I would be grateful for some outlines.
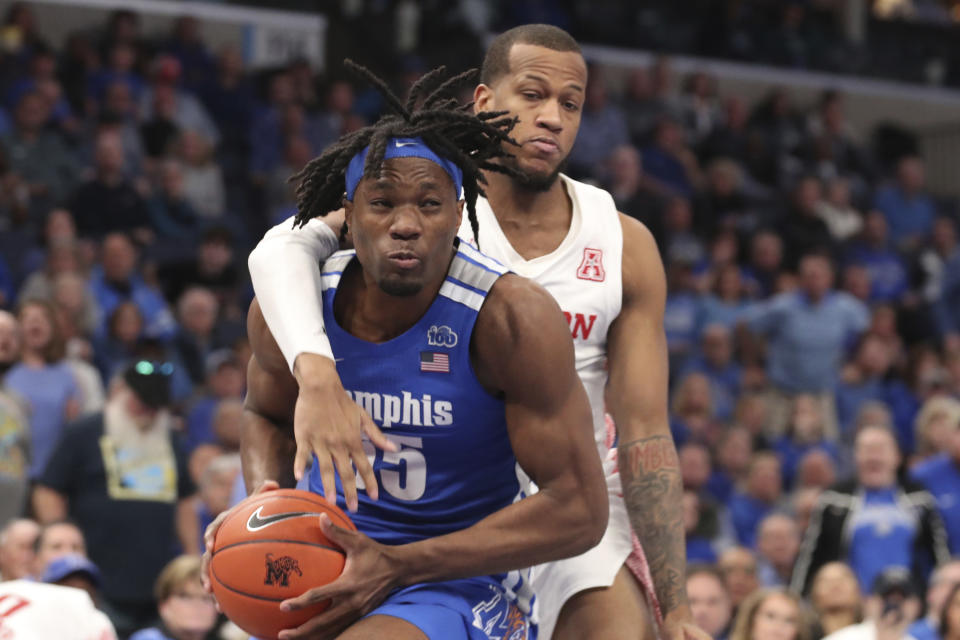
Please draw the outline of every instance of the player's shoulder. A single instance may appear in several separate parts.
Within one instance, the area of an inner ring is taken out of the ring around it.
[[[561,320],[562,313],[555,299],[545,288],[533,281],[513,273],[505,273],[497,279],[490,291],[478,316],[477,325],[481,339],[508,344],[515,341],[525,339]]]
[[[623,232],[622,285],[625,299],[643,298],[653,293],[657,298],[665,296],[666,284],[662,261],[656,241],[649,229],[641,222],[621,212],[617,212]]]
[[[95,610],[94,604],[87,592],[81,589],[51,584],[29,580],[21,579],[0,583],[0,595],[18,596],[36,605],[40,605],[51,610],[63,608],[67,610]]]

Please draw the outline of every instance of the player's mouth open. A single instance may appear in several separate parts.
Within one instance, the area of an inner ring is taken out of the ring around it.
[[[403,269],[412,269],[420,264],[420,258],[415,253],[408,251],[395,251],[388,254],[387,257],[393,264]]]

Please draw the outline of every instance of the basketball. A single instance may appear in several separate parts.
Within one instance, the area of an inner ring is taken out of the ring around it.
[[[216,534],[209,571],[213,592],[224,614],[246,632],[262,640],[275,639],[281,630],[297,627],[327,608],[329,602],[322,602],[308,608],[287,612],[280,611],[279,604],[312,588],[330,583],[341,574],[345,561],[345,553],[322,534],[319,524],[319,515],[325,512],[336,526],[355,530],[355,526],[341,510],[329,504],[319,495],[300,490],[282,489],[254,495],[242,502],[224,522]]]

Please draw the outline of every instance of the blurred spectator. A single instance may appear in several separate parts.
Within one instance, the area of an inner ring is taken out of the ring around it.
[[[735,399],[739,396],[742,374],[741,368],[733,358],[733,345],[730,330],[722,324],[710,324],[703,331],[700,351],[702,355],[696,355],[688,359],[683,376],[695,373],[703,374],[709,380],[712,405],[715,417],[721,420],[728,420],[733,413]]]
[[[93,164],[96,153],[95,143],[100,133],[114,133],[120,137],[124,156],[124,174],[132,180],[143,173],[144,150],[137,116],[135,100],[126,84],[116,82],[107,86],[100,111],[88,135],[90,143],[83,145],[82,156],[85,165]]]
[[[698,145],[711,134],[720,118],[720,110],[716,98],[715,79],[703,71],[695,71],[687,77],[683,91],[679,98],[682,122],[692,144]]]
[[[23,404],[15,394],[7,391],[4,385],[5,369],[9,366],[6,362],[8,358],[12,361],[19,357],[19,329],[14,316],[4,311],[0,311],[0,526],[24,513],[29,489],[30,435],[30,426]],[[4,571],[0,565],[0,576]]]
[[[935,395],[926,401],[922,406],[916,417],[914,424],[916,448],[915,453],[918,460],[922,461],[942,453],[948,453],[951,448],[951,441],[954,431],[960,423],[960,401],[952,397],[941,395]]]
[[[5,387],[25,400],[30,412],[31,459],[30,466],[30,478],[34,479],[41,474],[65,425],[79,414],[80,406],[80,392],[69,365],[65,360],[65,347],[52,305],[44,300],[27,300],[21,305],[18,314],[22,338],[22,351],[19,363],[9,370],[4,380]]]
[[[802,125],[792,103],[792,96],[786,88],[773,88],[755,109],[750,118],[751,142],[759,148],[752,154],[754,158],[750,164],[753,175],[764,184],[772,186],[778,184],[784,176],[796,174],[798,161],[796,157],[802,144],[804,134]]]
[[[239,454],[223,454],[210,460],[201,473],[198,484],[198,495],[194,504],[197,540],[197,549],[204,549],[203,535],[208,525],[222,512],[230,508],[230,499],[232,490],[238,475],[241,471],[241,467]]]
[[[743,603],[738,611],[729,640],[811,640],[812,636],[804,604],[794,593],[782,588],[759,589]]]
[[[87,548],[84,534],[73,521],[62,519],[44,522],[35,540],[34,547],[34,564],[32,568],[33,574],[37,579],[42,578],[49,564],[57,558],[72,554],[86,556]]]
[[[900,247],[908,246],[917,247],[931,230],[936,212],[934,204],[925,191],[925,172],[922,160],[915,156],[906,156],[897,163],[896,182],[878,189],[874,201],[875,208],[880,210],[887,218],[892,242]]]
[[[841,243],[850,239],[857,235],[863,226],[862,214],[851,205],[851,191],[849,179],[838,177],[829,181],[826,187],[824,198],[817,205],[817,215],[825,222],[834,242]]]
[[[71,136],[79,132],[80,123],[74,116],[69,104],[63,95],[63,91],[57,78],[56,69],[57,61],[54,52],[44,45],[36,48],[29,62],[28,72],[13,83],[7,90],[5,103],[8,108],[13,108],[24,94],[36,91],[46,100],[50,120],[44,123],[59,129],[61,133]]]
[[[702,303],[695,290],[691,266],[688,262],[676,260],[669,263],[667,267],[668,292],[664,314],[664,328],[667,337],[671,371],[681,371],[685,365],[686,359],[695,352],[702,316]]]
[[[670,267],[691,266],[701,263],[706,258],[706,250],[702,240],[696,234],[693,227],[693,216],[689,200],[680,196],[675,196],[668,199],[663,210],[663,254],[668,266],[668,272]],[[671,293],[676,287],[669,287]]]
[[[644,168],[648,176],[655,180],[665,192],[690,197],[699,186],[702,178],[699,165],[695,156],[685,143],[683,130],[678,122],[670,117],[662,117],[656,127],[653,144],[643,149],[642,155]]]
[[[47,248],[43,268],[35,271],[28,276],[21,286],[18,296],[19,301],[30,299],[43,299],[50,300],[53,296],[53,281],[59,275],[67,273],[77,273],[80,269],[79,247],[73,239],[58,242]]]
[[[702,232],[712,236],[719,229],[725,229],[745,231],[752,230],[760,221],[753,213],[744,192],[744,175],[738,164],[729,158],[720,157],[713,160],[707,168],[705,186],[696,199],[696,212],[697,228]]]
[[[78,230],[82,236],[100,238],[110,232],[123,231],[133,231],[142,235],[149,226],[149,219],[143,198],[126,176],[124,164],[124,152],[120,136],[114,132],[101,132],[96,139],[95,162],[95,176],[77,188],[70,198],[69,208],[74,214]]]
[[[719,435],[718,426],[714,418],[713,403],[709,379],[701,373],[689,373],[677,385],[671,406],[670,426],[676,442],[683,444],[689,440],[709,445],[713,444]]]
[[[590,80],[586,86],[581,115],[580,127],[575,144],[568,157],[571,173],[578,176],[585,176],[594,173],[598,165],[603,165],[613,149],[629,143],[629,135],[626,118],[620,106],[609,100],[603,68],[593,67],[589,70]]]
[[[746,481],[753,450],[751,433],[745,427],[735,427],[725,431],[721,437],[717,447],[716,466],[709,480],[707,487],[708,492],[721,504],[727,504],[736,485]]]
[[[200,232],[201,222],[200,217],[186,196],[183,165],[173,158],[162,161],[159,170],[159,186],[153,191],[146,204],[152,228],[158,233],[158,242],[153,251],[159,262],[171,262],[171,255],[179,259],[192,252],[195,239]]]
[[[143,79],[135,68],[137,53],[133,44],[123,41],[116,41],[110,48],[107,54],[105,66],[90,75],[87,82],[87,96],[91,103],[91,110],[104,107],[108,101],[107,96],[109,88],[113,86],[124,86],[127,95],[135,101],[139,99],[145,87]]]
[[[770,452],[758,452],[753,455],[744,485],[735,489],[728,502],[730,515],[739,543],[752,549],[755,545],[758,525],[774,508],[779,500],[782,492],[781,467],[778,457]]]
[[[820,179],[829,180],[841,174],[860,180],[870,177],[870,168],[862,151],[855,141],[852,129],[846,118],[843,94],[834,90],[827,90],[822,94],[817,112],[809,118],[807,138],[804,145],[803,154],[807,165]]]
[[[852,437],[854,421],[863,406],[869,402],[879,402],[891,411],[897,431],[898,441],[902,449],[909,451],[913,449],[912,421],[917,409],[917,401],[904,383],[889,375],[892,364],[890,349],[880,338],[871,334],[865,334],[861,339],[851,363],[844,367],[841,373],[842,378],[836,390],[837,416],[842,430],[848,440]]]
[[[789,583],[800,544],[800,532],[795,521],[788,515],[781,513],[774,513],[765,517],[757,527],[758,574],[763,587],[786,587]]]
[[[613,197],[618,210],[640,221],[647,226],[662,250],[664,243],[664,233],[661,212],[663,205],[660,197],[651,191],[643,174],[641,156],[638,150],[633,145],[622,145],[612,150],[607,160],[608,190]]]
[[[195,92],[209,84],[215,75],[215,62],[201,36],[200,22],[197,18],[189,15],[179,16],[174,22],[172,37],[162,48],[175,58],[184,72],[181,81],[185,88]]]
[[[791,586],[795,591],[808,593],[812,577],[821,566],[829,562],[840,560],[847,562],[855,572],[862,588],[869,585],[889,567],[901,567],[910,571],[918,584],[924,584],[929,571],[949,559],[946,536],[933,496],[915,485],[898,483],[896,472],[901,460],[895,436],[888,427],[866,425],[858,432],[854,445],[856,478],[823,493],[813,515],[798,558]],[[881,555],[875,551],[880,548],[884,549]]]
[[[835,464],[840,462],[840,452],[837,446],[826,437],[826,428],[822,404],[815,395],[801,393],[793,396],[791,414],[785,434],[775,442],[774,448],[781,461],[785,486],[792,487],[801,460],[812,451],[819,450],[825,452]]]
[[[4,581],[21,579],[30,576],[33,570],[35,554],[34,547],[35,542],[40,532],[40,527],[35,521],[25,518],[18,518],[7,521],[0,531],[0,580]]]
[[[96,336],[94,341],[97,366],[104,380],[109,380],[130,360],[134,358],[139,341],[143,333],[144,322],[142,314],[136,304],[132,302],[122,302],[116,306],[112,313],[107,318],[106,330]]]
[[[206,360],[217,345],[214,340],[219,307],[216,297],[207,289],[200,287],[192,287],[184,292],[177,303],[178,329],[173,344],[182,362],[184,363],[194,385],[202,385],[206,378]]]
[[[686,586],[691,614],[694,622],[713,639],[723,639],[727,637],[728,629],[732,616],[732,603],[722,576],[717,570],[708,565],[699,565],[693,564],[687,569]]]
[[[741,166],[748,161],[750,142],[747,126],[749,113],[745,101],[739,96],[729,96],[723,100],[723,114],[719,121],[715,122],[709,134],[700,146],[700,158],[706,162],[718,158],[730,158]]]
[[[137,252],[130,238],[122,233],[111,233],[103,239],[101,263],[92,270],[90,287],[105,317],[109,317],[117,306],[123,302],[130,301],[137,305],[144,319],[144,336],[163,339],[172,337],[176,329],[175,321],[160,292],[147,284],[136,270]],[[106,330],[104,325],[100,331]]]
[[[797,490],[811,489],[824,490],[835,484],[837,463],[836,457],[823,448],[811,448],[799,460],[793,484]]]
[[[790,240],[787,246],[787,264],[792,267],[797,267],[802,256],[813,252],[821,252],[832,254],[834,246],[828,227],[818,214],[820,204],[822,200],[822,190],[820,181],[815,176],[805,176],[798,181],[792,192],[791,203],[780,226],[781,236]]]
[[[187,431],[184,444],[187,454],[200,444],[215,442],[214,419],[220,401],[233,398],[242,399],[245,388],[245,368],[228,349],[211,353],[206,359],[206,369],[207,389],[194,403],[188,412],[186,422]]]
[[[860,588],[856,577],[850,567],[842,562],[829,562],[821,567],[815,574],[811,585],[810,598],[811,604],[817,616],[823,635],[828,635],[842,629],[861,622],[863,617],[863,608]]]
[[[897,252],[893,250],[889,240],[886,220],[881,212],[874,210],[867,213],[865,217],[863,231],[859,239],[845,251],[845,261],[865,266],[869,274],[871,286],[870,295],[870,302],[898,302],[907,290],[908,285],[906,264]]]
[[[746,296],[746,291],[740,267],[734,263],[721,267],[716,274],[711,292],[705,297],[703,305],[703,322],[705,326],[720,326],[728,330],[733,330],[742,319],[749,307],[749,303]]]
[[[140,99],[140,110],[141,118],[145,123],[158,115],[168,116],[178,129],[196,131],[214,146],[218,144],[220,137],[219,130],[202,104],[194,95],[178,88],[177,84],[180,80],[182,69],[179,61],[170,55],[162,54],[154,58],[150,71],[149,85],[142,93]]]
[[[929,244],[922,246],[915,260],[915,269],[920,293],[924,301],[935,308],[943,292],[943,284],[947,278],[946,265],[956,253],[958,245],[956,224],[953,219],[945,216],[939,216],[934,221]]]
[[[177,111],[176,91],[171,87],[165,86],[152,95],[152,110],[149,116],[140,116],[140,134],[145,155],[148,162],[153,162],[172,153],[181,128],[176,119]]]
[[[239,398],[227,398],[220,401],[217,405],[213,420],[213,430],[217,443],[227,452],[240,452],[241,426],[244,408],[243,400]]]
[[[69,355],[72,349],[82,348],[71,346],[77,343],[86,348],[87,338],[93,335],[100,322],[100,311],[89,290],[87,280],[78,273],[66,272],[55,277],[52,282],[51,298],[58,312],[58,318],[68,346],[67,350]]]
[[[212,227],[203,233],[195,258],[162,266],[158,272],[167,300],[178,300],[187,288],[197,285],[207,288],[214,292],[225,315],[229,317],[234,311],[239,319],[240,313],[238,298],[240,283],[240,270],[234,260],[236,252],[234,234],[225,227]]]
[[[960,616],[956,613],[948,613],[951,602],[950,598],[960,586],[960,560],[953,560],[933,571],[926,594],[926,613],[925,617],[915,622],[908,630],[909,634],[918,640],[944,640],[951,638],[950,631],[954,632],[952,638],[960,638],[956,632],[960,631]],[[945,615],[952,615],[954,618],[949,625],[941,623]]]
[[[784,268],[783,261],[784,257],[783,248],[783,241],[775,232],[760,230],[753,237],[750,249],[750,262],[746,267],[746,279],[754,293],[758,297],[768,297],[779,290],[779,281]]]
[[[78,170],[75,159],[58,134],[43,129],[51,112],[46,99],[39,91],[31,91],[23,94],[17,103],[14,118],[15,125],[13,130],[0,138],[0,148],[11,170],[26,187],[31,214],[36,217],[60,204],[73,187]]]
[[[734,612],[759,586],[757,560],[753,553],[745,547],[736,546],[726,549],[719,557],[717,567],[722,575],[733,606]]]
[[[833,291],[833,267],[826,257],[810,253],[800,261],[800,291],[784,293],[756,305],[746,318],[751,330],[767,337],[769,350],[767,369],[770,380],[780,390],[787,393],[806,392],[821,394],[825,402],[830,400],[824,395],[834,388],[845,346],[868,326],[869,319],[867,308],[847,294]]]
[[[167,363],[141,361],[131,365],[114,385],[104,413],[81,420],[65,433],[34,492],[34,507],[42,523],[71,515],[81,526],[87,538],[90,558],[102,569],[104,606],[122,636],[152,622],[155,610],[150,587],[179,542],[184,550],[196,552],[197,539],[188,534],[192,510],[188,497],[193,493],[184,458],[176,444],[169,411],[171,365]],[[123,530],[127,534],[119,538],[115,532]]]
[[[714,564],[719,550],[730,545],[734,536],[724,509],[703,498],[696,491],[686,490],[683,495],[683,505],[687,561],[692,563],[699,562]]]
[[[911,478],[919,483],[928,490],[935,500],[946,528],[950,551],[955,555],[960,555],[960,423],[954,414],[953,421],[947,424],[948,434],[943,451],[916,466],[911,471]],[[950,410],[955,410],[955,406],[950,406]]]
[[[81,589],[87,593],[96,606],[99,602],[99,589],[102,579],[98,567],[82,554],[75,554],[71,553],[60,556],[52,560],[45,569],[41,577],[42,582],[73,588]]]
[[[864,622],[843,628],[827,636],[824,640],[881,640],[888,638],[914,640],[912,635],[907,635],[907,630],[921,612],[921,604],[908,571],[902,569],[894,568],[886,570],[876,577],[864,606]]]
[[[217,611],[214,597],[204,590],[201,581],[201,561],[199,557],[183,555],[174,559],[167,564],[157,578],[154,590],[154,596],[160,617],[160,624],[143,629],[133,634],[129,640],[190,640],[209,637],[217,622]]]
[[[669,82],[662,82],[663,72],[638,66],[630,71],[627,81],[625,94],[622,104],[629,132],[634,145],[643,146],[650,142],[650,138],[660,118],[671,111],[673,107],[669,95]]]
[[[296,209],[296,185],[290,182],[290,177],[300,171],[313,157],[313,151],[308,141],[301,136],[294,135],[287,138],[283,151],[283,162],[277,166],[268,174],[265,187],[267,206],[270,213],[270,220],[279,223],[295,213]]]
[[[246,168],[246,156],[249,151],[249,137],[256,104],[254,91],[249,79],[245,77],[242,56],[237,47],[225,46],[218,55],[216,76],[209,82],[197,87],[198,94],[212,117],[220,129],[222,134],[221,149],[223,153],[225,174],[234,174]]]
[[[197,214],[208,220],[222,218],[226,211],[226,197],[223,177],[219,166],[214,162],[212,145],[196,131],[182,130],[179,139],[179,156],[183,164],[183,195]]]

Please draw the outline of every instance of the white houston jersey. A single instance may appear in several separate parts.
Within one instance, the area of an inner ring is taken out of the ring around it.
[[[88,594],[80,589],[24,580],[0,582],[0,640],[117,640],[114,628],[107,617],[95,608]]]
[[[574,341],[577,370],[587,392],[592,410],[596,444],[601,458],[607,454],[604,391],[607,381],[607,336],[610,325],[620,313],[622,301],[622,270],[623,232],[616,206],[609,192],[560,175],[572,203],[572,216],[569,231],[559,246],[551,253],[526,261],[508,241],[487,201],[480,197],[476,205],[480,238],[479,247],[483,253],[497,260],[519,275],[535,281],[546,289],[556,299],[566,318]],[[459,236],[472,242],[474,236],[465,215]]]

